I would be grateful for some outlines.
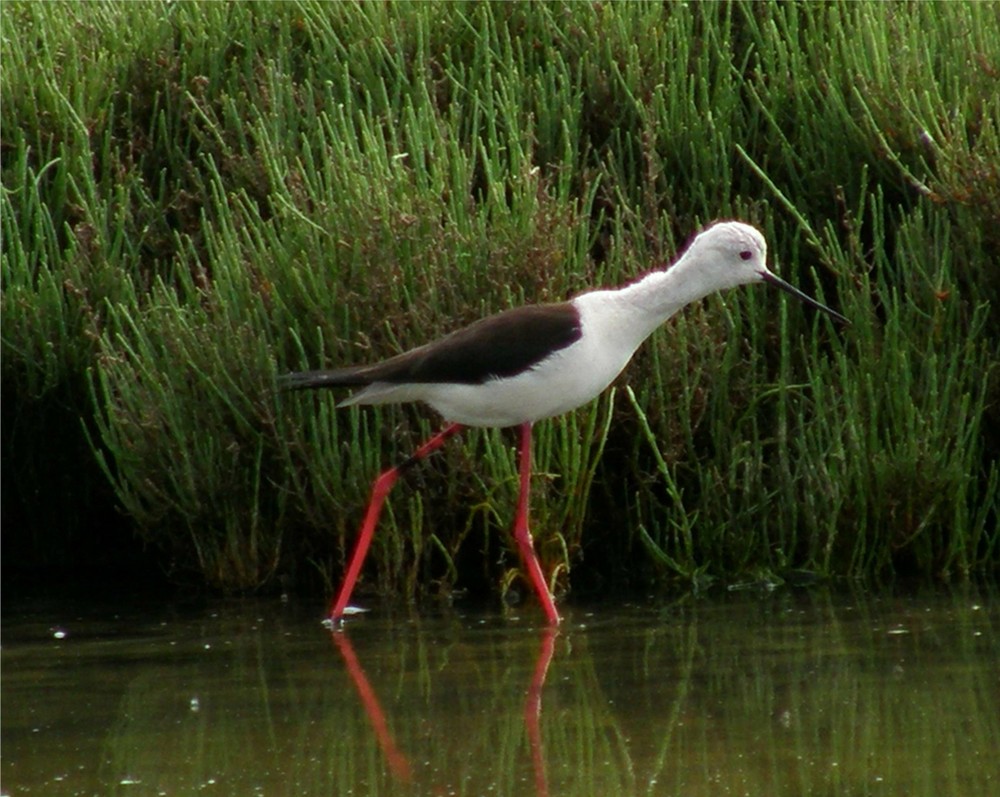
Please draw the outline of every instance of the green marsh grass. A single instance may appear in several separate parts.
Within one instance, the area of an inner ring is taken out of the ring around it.
[[[4,13],[2,250],[4,496],[29,509],[46,491],[43,464],[80,477],[80,490],[106,484],[126,523],[175,569],[227,590],[253,589],[293,577],[328,588],[338,580],[374,475],[406,454],[440,422],[418,407],[335,410],[336,395],[280,394],[278,373],[380,359],[509,305],[561,299],[592,286],[617,285],[671,259],[698,227],[720,216],[746,218],[766,232],[777,271],[853,320],[846,330],[758,285],[692,306],[649,340],[621,380],[629,389],[536,427],[534,532],[554,588],[570,590],[576,568],[589,584],[635,588],[652,584],[772,581],[803,570],[820,577],[962,576],[995,571],[998,562],[997,299],[1000,28],[993,4],[775,4],[300,4],[9,4]],[[470,431],[397,487],[380,528],[366,585],[402,597],[482,584],[498,595],[517,585],[516,553],[509,539],[517,460],[509,433]],[[54,411],[62,414],[65,459],[55,464],[34,444]],[[71,491],[46,502],[91,534]],[[45,526],[24,529],[45,548]]]

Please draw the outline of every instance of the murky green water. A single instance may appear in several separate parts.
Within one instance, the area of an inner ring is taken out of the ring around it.
[[[733,595],[660,607],[608,606],[569,609],[559,634],[547,634],[530,608],[517,617],[470,615],[402,617],[376,612],[353,621],[345,633],[332,636],[316,620],[322,607],[263,602],[227,602],[196,610],[168,607],[5,603],[2,636],[2,792],[13,795],[533,795],[1000,795],[1000,604],[995,593],[968,591],[926,596],[836,596],[824,591]]]

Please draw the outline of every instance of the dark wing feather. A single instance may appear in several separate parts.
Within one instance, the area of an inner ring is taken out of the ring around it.
[[[478,321],[433,342],[372,365],[333,370],[291,373],[283,379],[286,388],[293,389],[344,386],[361,386],[377,382],[394,383],[440,383],[481,384],[493,378],[508,377],[529,369],[553,353],[579,340],[582,334],[579,313],[571,302],[535,305],[511,309]]]
[[[371,380],[363,375],[367,368],[363,366],[329,370],[322,370],[294,372],[279,376],[278,381],[281,388],[289,390],[297,390],[330,387],[340,387],[363,386],[370,384]]]

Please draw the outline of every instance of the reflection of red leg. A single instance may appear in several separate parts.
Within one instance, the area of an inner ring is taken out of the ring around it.
[[[402,463],[383,472],[374,483],[371,497],[358,538],[356,546],[339,594],[331,609],[331,618],[335,624],[341,619],[349,600],[369,547],[384,501],[403,470],[422,460],[442,446],[448,439],[456,434],[463,428],[461,424],[453,423],[419,447],[411,457]]]
[[[545,769],[545,762],[540,729],[541,705],[541,696],[549,665],[553,657],[556,631],[552,625],[544,630],[535,670],[524,707],[524,718],[535,771],[536,793],[539,797],[547,797],[548,793]]]
[[[520,552],[522,560],[550,624],[555,625],[559,623],[560,619],[535,552],[528,524],[531,465],[532,423],[523,423],[521,428],[520,475],[520,491],[514,528],[514,536]]]
[[[399,780],[409,782],[411,778],[411,769],[407,758],[396,746],[377,697],[368,680],[355,654],[352,645],[345,633],[332,634],[335,643],[341,654],[376,735],[380,748],[383,752],[395,777]]]

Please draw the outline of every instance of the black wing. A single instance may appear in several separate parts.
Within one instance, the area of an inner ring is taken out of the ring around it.
[[[297,372],[283,377],[285,387],[292,389],[343,386],[362,386],[374,382],[401,383],[440,383],[481,384],[493,378],[508,377],[529,369],[553,353],[579,340],[582,334],[579,312],[571,302],[519,307],[485,318],[435,341],[373,365],[323,371]]]

